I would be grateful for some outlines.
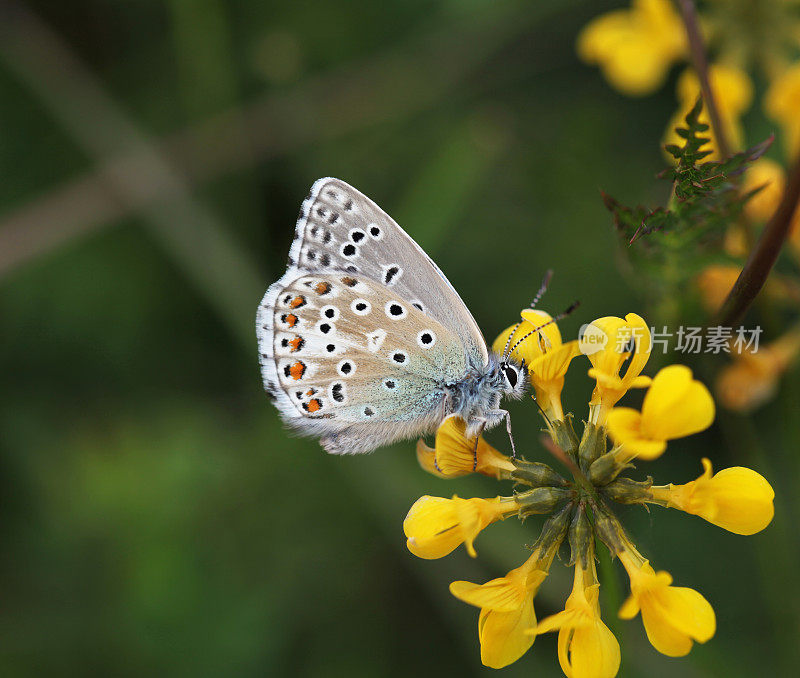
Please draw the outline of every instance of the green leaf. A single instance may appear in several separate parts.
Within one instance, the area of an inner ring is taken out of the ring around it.
[[[773,141],[773,136],[753,147],[721,161],[705,160],[713,151],[705,146],[710,142],[709,126],[700,120],[703,103],[701,97],[685,116],[684,125],[675,129],[683,143],[665,145],[666,152],[675,159],[675,163],[658,174],[657,179],[669,181],[671,185],[670,199],[666,205],[650,208],[640,205],[633,207],[623,205],[609,195],[602,193],[603,202],[613,216],[613,223],[638,281],[645,275],[651,288],[662,302],[663,295],[682,295],[691,278],[720,255],[722,240],[729,226],[737,221],[745,203],[760,189],[742,194],[737,185],[738,178],[750,164],[763,155]]]

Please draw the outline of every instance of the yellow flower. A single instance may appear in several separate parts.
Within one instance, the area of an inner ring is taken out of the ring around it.
[[[641,611],[643,623],[649,640],[655,649],[663,654],[673,657],[683,656],[689,653],[694,641],[705,643],[715,634],[716,622],[713,608],[701,594],[690,588],[672,586],[672,577],[665,571],[655,572],[648,561],[639,559],[634,553],[626,550],[618,555],[629,575],[632,595],[623,603],[618,615],[624,619],[632,619]]]
[[[773,160],[762,157],[750,166],[744,176],[741,188],[741,193],[746,194],[761,188],[745,205],[744,210],[750,219],[757,222],[766,222],[773,216],[782,197],[786,181],[784,168]]]
[[[552,322],[552,316],[544,311],[530,309],[526,309],[521,312],[522,321],[518,324],[507,327],[494,341],[492,348],[495,353],[502,354],[508,340],[509,335],[513,329],[513,334],[509,343],[509,349],[529,334],[509,355],[520,363],[524,361],[527,366],[548,351],[562,344],[562,339],[560,331],[556,323]],[[532,334],[537,328],[542,328]]]
[[[502,454],[479,436],[476,450],[475,439],[467,439],[465,432],[466,422],[456,415],[449,415],[442,423],[436,432],[435,447],[431,449],[421,438],[417,444],[417,457],[422,468],[434,475],[444,478],[452,478],[477,472],[501,480],[510,478],[510,473],[516,469],[509,457]]]
[[[741,266],[714,264],[704,269],[697,277],[695,281],[704,307],[711,312],[717,311],[721,307],[739,276],[741,272]]]
[[[561,402],[561,394],[564,383],[564,377],[573,358],[579,354],[578,342],[574,341],[563,344],[559,328],[553,323],[540,331],[524,340],[511,355],[519,361],[524,361],[528,369],[529,376],[534,387],[537,401],[550,420],[560,420],[564,417]],[[551,320],[551,316],[545,312],[531,309],[521,311],[522,321],[514,332],[512,339],[511,346],[536,328],[545,324]],[[501,353],[514,326],[511,326],[502,332],[494,342],[493,351]]]
[[[747,73],[737,68],[713,63],[709,69],[709,79],[724,130],[732,151],[742,146],[743,135],[739,118],[750,107],[753,96],[753,85]],[[686,69],[679,78],[676,87],[676,93],[680,106],[670,121],[666,131],[664,143],[682,145],[683,139],[677,135],[674,128],[684,126],[684,117],[694,105],[702,92],[696,73],[691,69]],[[708,159],[719,159],[718,145],[705,105],[699,117],[699,121],[709,126],[710,145],[705,145],[702,149],[714,151]]]
[[[502,668],[519,659],[533,644],[535,636],[525,632],[536,625],[534,598],[539,587],[547,575],[551,558],[543,558],[537,549],[523,565],[511,571],[504,577],[498,578],[481,585],[463,581],[453,582],[450,586],[451,593],[461,600],[481,609],[479,620],[479,636],[482,664],[492,668]]]
[[[800,328],[795,328],[770,344],[760,347],[757,352],[745,351],[735,355],[734,361],[720,372],[715,385],[715,389],[720,402],[729,409],[742,412],[749,412],[763,405],[774,395],[780,378],[789,368],[800,352]]]
[[[733,265],[711,264],[694,279],[704,306],[710,313],[719,310],[739,276],[741,272],[741,267]],[[778,301],[795,303],[798,298],[798,289],[789,278],[773,272],[766,282],[762,290],[764,297]]]
[[[764,97],[764,108],[767,114],[782,126],[785,136],[784,144],[788,157],[794,157],[800,149],[800,106],[800,61],[788,68],[779,76],[772,81]]]
[[[596,18],[585,27],[578,38],[577,49],[580,58],[588,63],[599,65],[609,83],[619,91],[630,96],[640,96],[652,92],[662,84],[671,65],[686,54],[686,41],[685,32],[680,19],[669,0],[634,0],[631,9],[613,11]]]
[[[537,634],[558,630],[558,652],[560,665],[567,678],[613,678],[617,674],[620,664],[620,647],[613,634],[600,618],[599,588],[594,571],[593,556],[586,570],[576,562],[573,589],[567,600],[563,611],[542,620],[533,631]]]
[[[684,437],[701,431],[709,427],[713,421],[715,413],[714,402],[707,388],[701,382],[692,379],[692,372],[687,366],[673,365],[659,370],[645,396],[641,413],[631,408],[614,408],[609,412],[607,424],[610,435],[618,445],[622,446],[620,455],[624,461],[636,457],[649,460],[659,457],[665,451],[668,440]]]
[[[427,559],[436,559],[447,555],[457,548],[461,543],[465,543],[468,553],[473,557],[477,556],[473,544],[474,540],[483,529],[495,521],[503,519],[507,514],[517,511],[517,504],[513,499],[501,497],[486,500],[479,498],[463,499],[455,496],[451,499],[442,498],[425,495],[419,498],[412,506],[403,524],[404,532],[407,538],[407,547],[416,556]]]
[[[650,331],[643,319],[635,313],[628,313],[624,320],[618,317],[608,316],[593,321],[586,329],[580,343],[582,352],[586,353],[593,367],[587,373],[597,381],[590,403],[590,422],[599,425],[604,424],[607,413],[629,389],[644,387],[650,384],[650,377],[639,376],[646,364],[652,348]],[[590,337],[595,340],[600,339],[600,344],[589,341]],[[624,376],[619,375],[625,365]]]
[[[676,508],[700,517],[717,526],[740,535],[752,535],[766,528],[774,517],[774,490],[763,476],[750,469],[742,467],[731,467],[712,475],[712,466],[710,460],[703,458],[704,471],[700,478],[685,484],[649,488],[653,498],[665,503],[669,507]]]

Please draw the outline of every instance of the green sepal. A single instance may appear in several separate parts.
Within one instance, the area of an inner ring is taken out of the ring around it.
[[[653,483],[652,477],[648,477],[646,481],[636,481],[630,478],[625,477],[621,477],[606,485],[601,490],[604,496],[618,503],[625,504],[642,504],[651,499],[650,489]]]
[[[530,515],[545,514],[552,513],[557,506],[566,500],[575,496],[575,490],[561,487],[539,487],[520,493],[515,493],[515,499],[518,505],[518,516],[523,519]]]

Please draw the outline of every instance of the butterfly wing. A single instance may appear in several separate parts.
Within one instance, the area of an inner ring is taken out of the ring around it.
[[[338,269],[360,274],[378,281],[440,323],[461,340],[464,350],[475,365],[485,365],[488,360],[488,349],[477,324],[466,306],[440,269],[405,231],[373,201],[343,181],[333,178],[324,178],[316,181],[302,206],[290,255],[290,265],[309,272]]]
[[[433,430],[444,416],[445,394],[442,385],[464,376],[468,364],[461,340],[439,321],[420,311],[391,288],[359,274],[340,271],[309,273],[294,270],[287,272],[288,279],[270,289],[259,309],[259,342],[263,378],[285,421],[301,433],[320,436],[322,444],[329,452],[348,453],[367,451],[401,438],[411,437]]]

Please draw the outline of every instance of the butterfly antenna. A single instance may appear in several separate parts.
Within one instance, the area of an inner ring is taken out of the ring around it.
[[[534,309],[547,290],[553,276],[553,269],[548,269],[545,274],[539,289],[538,290],[528,308]],[[503,359],[506,360],[510,353],[509,348],[511,340],[514,334],[519,327],[521,323],[517,323],[509,335],[503,351]]]
[[[580,305],[580,301],[576,300],[565,310],[545,323],[533,329],[516,342],[508,353],[510,354],[523,342],[530,336],[537,333],[543,329],[567,317]]]
[[[503,361],[505,362],[509,355],[509,348],[512,338],[521,324],[519,321],[513,327],[510,332],[505,345],[503,352]]]
[[[533,299],[530,305],[530,309],[534,309],[543,296],[547,290],[549,286],[551,280],[553,276],[553,269],[548,269],[544,276],[540,287]]]

